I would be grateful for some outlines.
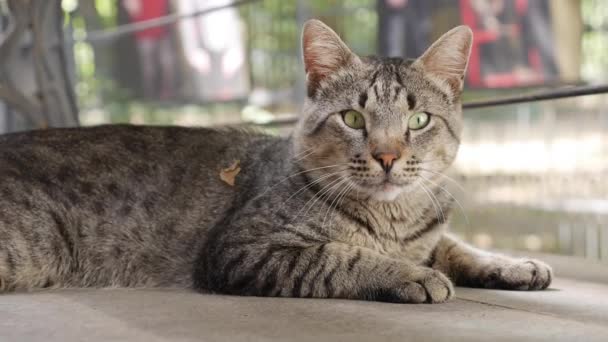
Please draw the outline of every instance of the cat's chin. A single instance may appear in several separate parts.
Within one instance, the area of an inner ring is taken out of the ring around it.
[[[396,200],[404,191],[404,187],[392,184],[384,184],[375,189],[370,194],[371,199],[380,202],[392,202]]]

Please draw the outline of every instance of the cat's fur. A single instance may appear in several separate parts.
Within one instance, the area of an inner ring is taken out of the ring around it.
[[[446,234],[451,197],[443,188],[443,173],[456,156],[462,124],[460,97],[472,36],[470,29],[461,26],[447,33],[418,60],[411,62],[395,58],[362,58],[351,53],[334,32],[319,21],[309,21],[304,29],[303,44],[309,95],[300,121],[291,137],[282,138],[231,129],[203,129],[168,127],[107,126],[36,131],[0,136],[0,284],[3,290],[19,290],[46,287],[177,287],[240,295],[347,298],[403,302],[443,302],[454,294],[452,283],[468,286],[528,290],[545,289],[551,282],[551,269],[541,261],[510,258],[477,250]],[[339,114],[351,108],[363,113],[367,125],[362,131],[347,127]],[[418,132],[407,129],[407,121],[414,112],[430,112],[431,124]],[[220,179],[220,172],[238,160],[241,169],[233,187]],[[392,152],[398,156],[388,174],[373,155]]]

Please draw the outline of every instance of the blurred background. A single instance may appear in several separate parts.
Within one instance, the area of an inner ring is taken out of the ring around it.
[[[304,99],[304,76],[300,53],[300,27],[309,18],[319,18],[333,28],[360,55],[375,54],[416,58],[439,36],[452,27],[463,23],[473,28],[475,39],[466,82],[465,102],[536,92],[544,89],[608,83],[608,1],[598,0],[147,0],[52,0],[38,1],[0,0],[0,133],[51,127],[119,123],[206,126],[225,124],[263,125],[271,134],[285,134],[290,129]],[[537,251],[577,256],[608,263],[608,95],[594,95],[465,111],[465,129],[459,157],[451,171],[448,190],[460,202],[453,213],[454,231],[479,247]]]

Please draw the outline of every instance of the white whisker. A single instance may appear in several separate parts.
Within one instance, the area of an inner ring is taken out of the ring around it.
[[[431,201],[433,206],[435,209],[437,216],[438,219],[443,223],[445,223],[445,217],[442,209],[439,202],[435,203],[435,199],[436,199],[432,193],[425,187],[423,183],[420,183],[420,185],[423,190],[427,195]],[[440,211],[441,213],[441,219],[439,216]]]
[[[301,157],[298,157],[300,158],[294,160],[293,163],[296,163],[310,156],[311,155],[317,151],[314,150],[310,152]]]
[[[316,202],[337,185],[341,184],[344,180],[342,177],[337,178],[339,179],[334,180],[327,184],[318,192],[310,199],[309,199],[296,215],[295,218],[299,217],[301,212],[305,209],[304,216],[307,215],[310,210],[316,203]],[[312,200],[312,202],[309,207],[308,205]],[[308,206],[308,209],[305,208]]]
[[[289,179],[302,174],[304,173],[335,167],[349,165],[346,163],[339,163],[341,164],[336,164],[327,166],[319,167],[302,171],[296,173],[286,177],[280,181],[269,187],[259,195],[254,198],[254,200],[260,198],[272,189],[281,184]],[[340,170],[343,171],[345,170]]]
[[[353,183],[349,183],[348,188],[344,191],[342,196],[336,205],[336,206],[334,209],[334,215],[336,210],[342,203],[342,202],[346,196],[355,186]],[[331,218],[330,219],[331,221]]]
[[[295,158],[299,158],[299,156],[300,156],[307,153],[312,150],[314,149],[314,147],[310,147],[312,148],[309,148],[294,155],[293,157]]]
[[[409,206],[408,204],[407,208],[415,213],[415,217],[423,217],[424,215],[423,211],[418,209],[417,206]],[[416,188],[414,188],[414,189],[407,192],[407,193],[414,192],[415,192]],[[414,181],[417,182],[418,182],[418,180]],[[417,184],[419,183],[414,183]]]
[[[450,181],[458,187],[462,192],[466,193],[466,192],[465,188],[452,178],[440,172],[435,171],[423,168],[420,168],[420,170],[434,174],[438,175]]]
[[[444,191],[446,193],[454,200],[460,209],[466,221],[468,227],[471,228],[471,225],[468,217],[463,207],[457,199],[446,189],[440,185],[436,183],[435,183],[428,179],[420,175],[421,178]]]
[[[328,178],[339,174],[345,170],[339,170],[341,171],[334,172],[320,177],[300,188],[300,189],[288,197],[280,208],[288,202],[288,201],[301,192],[315,185]]]
[[[340,189],[336,197],[331,203],[326,213],[322,222],[321,228],[323,229],[325,225],[326,220],[331,211],[334,204],[335,202],[337,206],[337,202],[340,197],[341,197],[342,193],[343,193],[352,185],[349,183],[347,181],[344,187],[345,188]]]

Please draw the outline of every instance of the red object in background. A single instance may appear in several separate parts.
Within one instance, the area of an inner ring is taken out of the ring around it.
[[[529,48],[527,52],[528,60],[528,66],[537,73],[536,77],[529,78],[524,81],[520,77],[515,71],[503,73],[491,73],[482,75],[481,64],[481,54],[480,47],[485,44],[496,42],[500,37],[496,31],[486,30],[478,23],[478,17],[469,0],[460,0],[460,10],[462,23],[469,26],[473,30],[474,38],[468,68],[468,84],[473,87],[502,88],[520,86],[533,83],[542,83],[543,80],[542,73],[543,68],[538,49],[533,47]],[[515,11],[519,17],[526,15],[528,8],[528,0],[515,0]],[[514,35],[519,36],[523,33],[519,24],[516,24],[514,28]]]
[[[168,11],[168,0],[130,0],[133,1],[139,1],[138,10],[135,14],[131,13],[131,18],[133,22],[140,22],[158,18],[167,15]],[[146,39],[148,38],[157,39],[161,38],[167,34],[168,30],[166,26],[159,26],[135,32],[136,39]]]

